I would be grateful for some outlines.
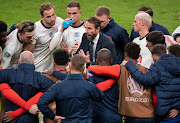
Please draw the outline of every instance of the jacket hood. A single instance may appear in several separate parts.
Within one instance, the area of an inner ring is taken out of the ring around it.
[[[162,64],[167,71],[172,74],[178,76],[176,75],[180,75],[180,57],[174,57],[176,56],[169,54],[165,54],[167,55],[163,55],[159,60],[161,63],[162,61]]]

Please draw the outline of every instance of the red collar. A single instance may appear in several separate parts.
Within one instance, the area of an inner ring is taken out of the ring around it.
[[[58,71],[65,71],[67,69],[65,68],[58,68],[54,70]]]

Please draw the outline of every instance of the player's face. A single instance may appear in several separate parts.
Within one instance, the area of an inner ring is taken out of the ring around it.
[[[105,28],[109,23],[111,19],[111,17],[107,17],[107,16],[103,14],[102,16],[96,16],[101,22],[101,29]]]
[[[151,51],[151,50],[153,46],[153,44],[152,43],[147,41],[147,45],[146,45],[150,51]]]
[[[67,10],[66,8],[68,18],[73,18],[74,19],[74,23],[72,25],[76,24],[80,19],[80,16],[82,12],[80,12],[82,11],[77,8],[79,7],[73,7],[71,8],[67,7]]]
[[[7,32],[5,31],[6,32],[1,32],[0,35],[0,41],[4,43],[6,42],[7,38]]]
[[[21,41],[26,44],[31,43],[33,41],[33,37],[35,33],[34,31],[30,32],[26,32],[22,34],[20,34],[21,36]]]
[[[90,23],[87,21],[86,20],[85,27],[85,32],[87,36],[87,39],[91,41],[96,37],[100,30],[100,27],[97,28],[99,29],[96,29],[94,24]]]
[[[141,28],[141,20],[137,17],[135,17],[133,24],[132,24],[135,32],[139,32]]]
[[[44,16],[41,16],[42,20],[44,25],[48,27],[53,27],[51,26],[55,25],[56,15],[54,9],[53,8],[49,10],[45,10],[43,13]]]

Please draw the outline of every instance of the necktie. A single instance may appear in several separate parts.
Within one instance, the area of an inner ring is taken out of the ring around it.
[[[91,64],[93,61],[93,44],[95,44],[91,41],[90,40],[89,47],[89,52]]]

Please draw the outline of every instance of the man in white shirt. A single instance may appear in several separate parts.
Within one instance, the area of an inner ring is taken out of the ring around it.
[[[57,47],[61,42],[65,42],[66,45],[67,43],[69,50],[69,52],[75,53],[79,47],[80,43],[81,43],[82,37],[85,31],[84,24],[84,23],[80,18],[82,12],[80,7],[80,3],[76,1],[73,1],[69,2],[66,8],[68,18],[64,20],[67,21],[71,18],[75,21],[67,28],[62,27],[64,26],[59,27],[58,31],[55,35],[50,44],[50,50],[57,48]]]
[[[141,49],[140,54],[138,61],[138,64],[140,64],[145,67],[147,68],[151,67],[150,66],[153,62],[152,56],[150,51],[149,50],[146,46],[147,45],[146,38],[146,37],[149,33],[149,29],[150,25],[152,22],[152,20],[149,14],[145,13],[139,13],[141,14],[137,14],[135,17],[133,24],[134,31],[139,33],[140,36],[134,39],[133,42],[134,42],[139,45]]]
[[[34,34],[35,24],[33,22],[29,21],[23,21],[18,25],[17,29],[15,29],[12,33],[8,35],[7,40],[5,44],[5,48],[3,49],[3,53],[2,58],[1,65],[3,69],[10,67],[16,67],[18,64],[18,60],[20,56],[20,53],[24,50],[25,50],[26,45],[31,43],[33,39]]]
[[[53,62],[52,53],[49,48],[49,44],[54,35],[58,28],[58,27],[62,25],[63,19],[59,17],[56,16],[54,6],[50,3],[46,2],[48,3],[43,3],[40,8],[41,20],[35,23],[36,26],[35,33],[34,37],[33,42],[30,46],[30,51],[32,51],[34,55],[35,59],[35,63],[36,71],[42,72],[47,70],[53,68]]]

